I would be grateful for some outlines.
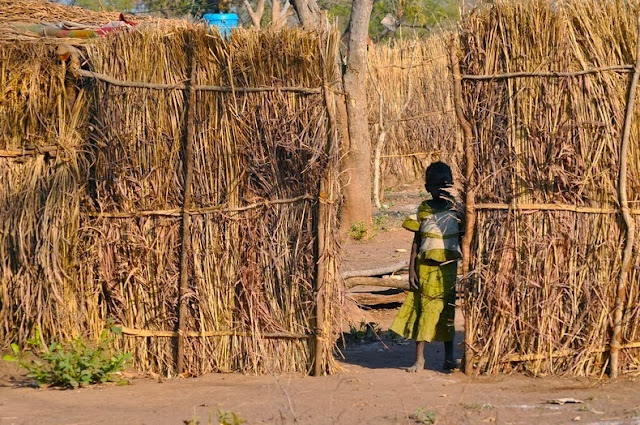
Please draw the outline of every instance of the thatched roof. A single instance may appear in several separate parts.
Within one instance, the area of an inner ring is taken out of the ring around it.
[[[119,12],[97,12],[74,6],[69,6],[50,1],[34,0],[0,0],[0,24],[7,24],[15,22],[37,23],[42,22],[51,22],[70,21],[92,25],[101,25],[109,22],[118,20],[119,16]]]
[[[106,11],[98,12],[75,6],[69,6],[51,1],[41,0],[0,0],[0,39],[8,40],[27,39],[39,39],[44,37],[20,29],[19,24],[57,23],[62,22],[68,22],[87,25],[89,27],[98,27],[120,19],[120,12],[110,12]],[[167,26],[187,26],[192,24],[185,20],[172,20],[140,15],[125,15],[126,19],[139,23]],[[50,41],[56,38],[45,38]],[[80,40],[76,39],[74,45]]]

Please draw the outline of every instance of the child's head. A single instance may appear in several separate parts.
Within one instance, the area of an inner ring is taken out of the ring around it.
[[[453,185],[453,178],[451,168],[443,162],[439,161],[431,164],[427,168],[425,174],[425,188],[432,196],[434,200],[440,199],[446,192],[445,190]]]

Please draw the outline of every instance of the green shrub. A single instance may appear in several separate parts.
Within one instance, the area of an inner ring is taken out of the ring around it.
[[[435,413],[425,408],[422,407],[417,409],[417,411],[409,416],[409,418],[420,424],[427,425],[434,424],[436,420],[436,416]]]
[[[109,335],[109,331],[103,331],[98,342],[94,345],[88,343],[82,338],[77,338],[67,343],[52,342],[48,347],[41,342],[40,331],[36,328],[36,335],[28,341],[28,350],[33,356],[33,360],[25,360],[25,353],[20,351],[17,344],[10,344],[13,354],[4,356],[4,361],[15,362],[28,371],[28,377],[36,380],[39,385],[59,386],[69,388],[75,388],[92,384],[115,381],[114,374],[123,370],[131,355],[123,352],[111,353],[109,346],[114,337]],[[122,329],[112,326],[111,332],[119,334]]]
[[[348,233],[351,238],[355,240],[362,240],[368,235],[369,231],[368,227],[365,222],[362,221],[352,224]]]
[[[246,423],[237,413],[220,409],[219,408],[217,413],[218,417],[217,425],[242,425]],[[183,420],[183,425],[204,425],[204,422],[201,422],[197,415],[194,414],[194,417],[191,419]],[[214,411],[210,410],[207,425],[216,425],[214,418],[213,412]]]
[[[220,425],[241,425],[247,422],[239,417],[237,413],[230,411],[218,410],[218,417]]]
[[[361,321],[357,327],[350,324],[350,331],[348,335],[352,340],[359,341],[376,341],[380,339],[378,335],[381,331],[380,327],[377,323],[373,322],[368,322]]]

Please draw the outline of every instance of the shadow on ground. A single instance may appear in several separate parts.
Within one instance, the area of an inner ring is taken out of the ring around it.
[[[337,358],[343,363],[356,365],[371,369],[396,369],[405,368],[412,365],[415,360],[415,342],[410,340],[400,340],[389,338],[386,332],[379,332],[380,339],[374,340],[347,338],[338,342],[338,349]],[[442,342],[426,343],[425,354],[425,369],[444,373],[442,367],[444,360],[444,346]],[[465,340],[463,332],[457,331],[455,337],[455,359],[462,359],[461,343]]]

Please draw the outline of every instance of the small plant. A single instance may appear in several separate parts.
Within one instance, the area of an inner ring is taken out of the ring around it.
[[[628,419],[635,419],[640,418],[640,407],[639,407],[627,411],[626,414]]]
[[[218,417],[217,425],[240,425],[247,423],[245,420],[241,419],[239,415],[235,412],[218,409],[217,413]],[[201,425],[203,424],[195,413],[192,419],[183,420],[183,425]],[[207,425],[216,425],[216,423],[214,419],[214,415],[212,410],[210,410]]]
[[[27,376],[36,380],[40,386],[44,385],[59,386],[69,388],[75,388],[92,384],[119,381],[113,377],[118,372],[122,371],[131,356],[129,353],[111,353],[109,346],[113,338],[106,329],[101,334],[99,341],[94,345],[89,344],[81,337],[64,344],[53,342],[48,347],[43,344],[39,330],[37,327],[35,336],[27,342],[34,360],[25,360],[16,343],[11,345],[12,355],[5,355],[3,360],[17,363],[29,372]],[[122,329],[115,327],[111,327],[111,332],[118,335]]]
[[[490,403],[486,403],[482,402],[484,403],[464,403],[460,404],[466,409],[482,411],[485,410],[490,410],[494,409],[495,406]]]
[[[420,424],[427,425],[434,424],[436,420],[436,416],[435,413],[425,408],[417,408],[417,411],[409,416],[409,418]]]
[[[219,425],[241,425],[247,422],[239,417],[237,413],[230,411],[218,410],[218,415]]]
[[[405,340],[405,338],[397,333],[391,330],[388,330],[385,335],[388,340],[395,344],[403,344]]]
[[[359,341],[370,341],[379,340],[378,335],[381,331],[380,327],[377,323],[373,322],[366,322],[362,321],[357,327],[350,324],[350,332],[349,334],[352,339]]]
[[[350,228],[348,234],[352,239],[357,240],[362,240],[367,237],[369,231],[368,227],[365,222],[361,221],[353,224]]]
[[[374,218],[374,228],[376,231],[383,230],[387,230],[388,219],[388,215],[386,214],[381,214],[383,215],[379,215]]]

